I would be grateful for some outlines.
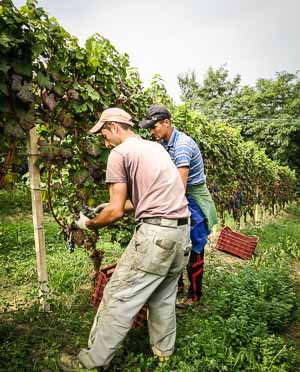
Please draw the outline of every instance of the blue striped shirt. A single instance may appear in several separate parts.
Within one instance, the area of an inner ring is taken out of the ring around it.
[[[187,184],[187,186],[195,185],[203,183],[206,179],[206,176],[204,172],[204,165],[202,156],[198,146],[192,138],[174,128],[170,139],[168,143],[163,140],[162,144],[168,152],[172,160],[175,164],[177,168],[184,167],[188,167],[189,169]]]

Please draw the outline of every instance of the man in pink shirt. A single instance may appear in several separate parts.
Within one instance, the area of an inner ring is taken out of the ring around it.
[[[116,349],[131,327],[134,317],[146,302],[149,310],[148,323],[151,346],[154,354],[160,357],[168,357],[173,353],[176,335],[176,325],[175,306],[177,281],[188,261],[191,249],[189,234],[189,211],[184,188],[177,170],[168,154],[160,144],[144,140],[134,134],[131,116],[126,112],[118,108],[104,110],[98,123],[91,129],[91,133],[99,132],[104,137],[106,146],[112,148],[107,164],[106,181],[109,186],[110,199],[108,205],[94,218],[90,220],[82,214],[76,224],[83,229],[97,229],[112,223],[122,217],[127,206],[132,203],[137,223],[134,235],[119,261],[113,275],[106,288],[89,336],[88,349],[82,349],[76,358],[61,354],[60,365],[66,370],[88,369],[108,366],[114,355]]]

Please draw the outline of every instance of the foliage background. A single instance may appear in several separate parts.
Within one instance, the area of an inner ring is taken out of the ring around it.
[[[207,250],[203,302],[199,305],[176,311],[178,327],[176,353],[166,364],[162,364],[152,355],[148,340],[147,328],[131,330],[123,345],[119,349],[112,367],[116,371],[210,371],[297,371],[300,361],[299,326],[299,297],[295,272],[300,258],[299,207],[289,207],[275,222],[256,228],[249,228],[242,233],[261,237],[255,260],[227,263],[224,257],[211,250]],[[47,254],[51,294],[51,313],[45,313],[39,311],[38,290],[30,211],[30,196],[22,192],[10,193],[1,191],[0,196],[0,286],[1,293],[0,308],[0,368],[7,371],[58,371],[57,356],[60,351],[75,353],[81,348],[86,346],[88,335],[95,313],[91,303],[92,290],[89,275],[92,266],[84,251],[80,248],[70,255],[65,246],[57,225],[48,214],[45,219]],[[115,262],[123,250],[119,243],[111,244],[108,236],[102,236],[96,247],[105,249],[105,265]]]
[[[183,84],[184,105],[176,106],[167,93],[161,78],[156,74],[149,89],[144,89],[137,71],[130,67],[128,56],[117,51],[109,41],[99,35],[92,35],[83,47],[52,18],[32,0],[18,11],[9,0],[3,0],[0,5],[0,159],[1,164],[0,187],[13,187],[27,171],[24,161],[28,131],[35,126],[39,136],[40,159],[38,163],[42,176],[43,197],[52,216],[46,217],[46,233],[53,314],[41,314],[38,309],[35,264],[28,192],[1,193],[1,255],[1,288],[5,294],[1,300],[1,365],[7,370],[53,371],[58,369],[56,357],[59,350],[72,351],[85,345],[89,328],[94,315],[90,302],[91,291],[89,273],[93,268],[82,249],[76,249],[73,255],[68,255],[60,231],[79,246],[89,241],[90,236],[72,235],[74,215],[85,206],[93,207],[108,198],[104,185],[105,167],[108,153],[98,137],[87,134],[102,110],[113,105],[125,108],[137,123],[144,115],[146,108],[153,102],[164,103],[172,110],[174,125],[194,137],[204,155],[209,185],[221,216],[229,209],[237,192],[242,190],[244,194],[244,212],[253,216],[254,206],[258,203],[271,211],[276,204],[283,208],[295,195],[296,175],[287,165],[297,168],[299,103],[299,77],[280,73],[275,81],[260,80],[256,88],[241,87],[239,77],[229,81],[227,70],[209,71],[203,86],[194,79]],[[173,369],[218,371],[222,370],[293,371],[299,364],[293,345],[278,335],[296,315],[296,291],[289,269],[294,259],[299,259],[297,230],[299,214],[296,210],[287,220],[291,229],[287,231],[273,227],[273,235],[266,238],[267,243],[254,261],[244,267],[222,265],[215,256],[207,267],[206,307],[179,314],[178,354],[166,365],[161,365],[147,351],[145,329],[132,332],[114,361],[117,369],[132,371],[151,370],[164,371]],[[115,262],[129,238],[132,221],[126,220],[109,231],[104,231],[92,242],[94,251],[106,249],[105,263]],[[262,125],[264,116],[268,116],[268,125]],[[52,221],[53,214],[61,228]],[[254,139],[258,145],[243,139]]]
[[[271,211],[276,203],[281,207],[294,198],[296,181],[295,174],[286,166],[270,160],[263,151],[252,142],[244,142],[242,135],[252,138],[250,127],[234,128],[227,125],[230,117],[238,122],[246,116],[243,107],[251,118],[259,118],[266,115],[270,118],[298,116],[299,110],[298,98],[299,78],[291,74],[280,74],[275,82],[259,80],[256,90],[240,86],[240,77],[228,80],[228,72],[223,68],[216,71],[210,69],[202,87],[197,81],[194,74],[178,77],[182,88],[184,105],[177,107],[169,96],[159,75],[155,75],[149,89],[144,89],[136,69],[130,67],[128,55],[119,53],[108,40],[99,35],[94,35],[87,39],[84,47],[80,47],[77,40],[67,32],[33,0],[28,0],[26,5],[17,10],[10,0],[4,0],[0,6],[1,50],[0,79],[0,132],[4,140],[0,143],[1,163],[0,186],[13,182],[27,170],[22,163],[26,154],[25,140],[29,129],[35,126],[39,135],[40,160],[38,164],[43,177],[44,198],[56,221],[70,238],[75,215],[86,206],[92,207],[108,199],[104,181],[108,152],[99,138],[87,133],[103,109],[113,106],[122,107],[130,113],[136,123],[140,121],[149,105],[154,102],[163,103],[172,111],[174,124],[194,138],[199,145],[204,156],[209,185],[221,217],[226,209],[230,210],[237,193],[242,191],[244,195],[244,211],[253,217],[255,204],[259,203]],[[297,152],[297,145],[293,146],[287,138],[284,145],[280,146],[281,155],[276,149],[265,146],[268,153],[272,153],[274,159],[284,158],[283,163],[289,164],[284,146]],[[73,240],[80,245],[84,237],[78,232]],[[260,136],[266,136],[255,131],[255,140],[260,144]],[[288,134],[294,137],[297,133],[294,127]],[[146,132],[137,130],[143,136],[147,136]]]

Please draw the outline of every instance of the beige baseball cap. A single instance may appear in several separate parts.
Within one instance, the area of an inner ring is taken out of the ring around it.
[[[134,123],[132,122],[132,118],[127,112],[122,109],[118,108],[110,108],[103,111],[98,122],[95,125],[89,132],[90,133],[95,133],[99,131],[101,129],[105,122],[117,122],[127,124],[133,127]]]

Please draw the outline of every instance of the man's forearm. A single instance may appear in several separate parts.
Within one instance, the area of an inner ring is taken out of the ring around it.
[[[123,217],[124,213],[124,211],[118,210],[109,204],[100,212],[102,213],[97,214],[96,217],[86,222],[86,225],[88,229],[95,230],[102,227],[106,226]]]
[[[179,173],[185,190],[186,190],[187,186],[187,182],[188,178],[189,168],[187,167],[179,167],[181,168],[177,168]]]
[[[134,211],[135,209],[133,205],[129,199],[127,199],[125,203],[125,211],[130,212]],[[100,204],[97,208],[99,209],[97,210],[101,209],[103,210],[105,208],[110,204],[108,203],[104,203]]]

